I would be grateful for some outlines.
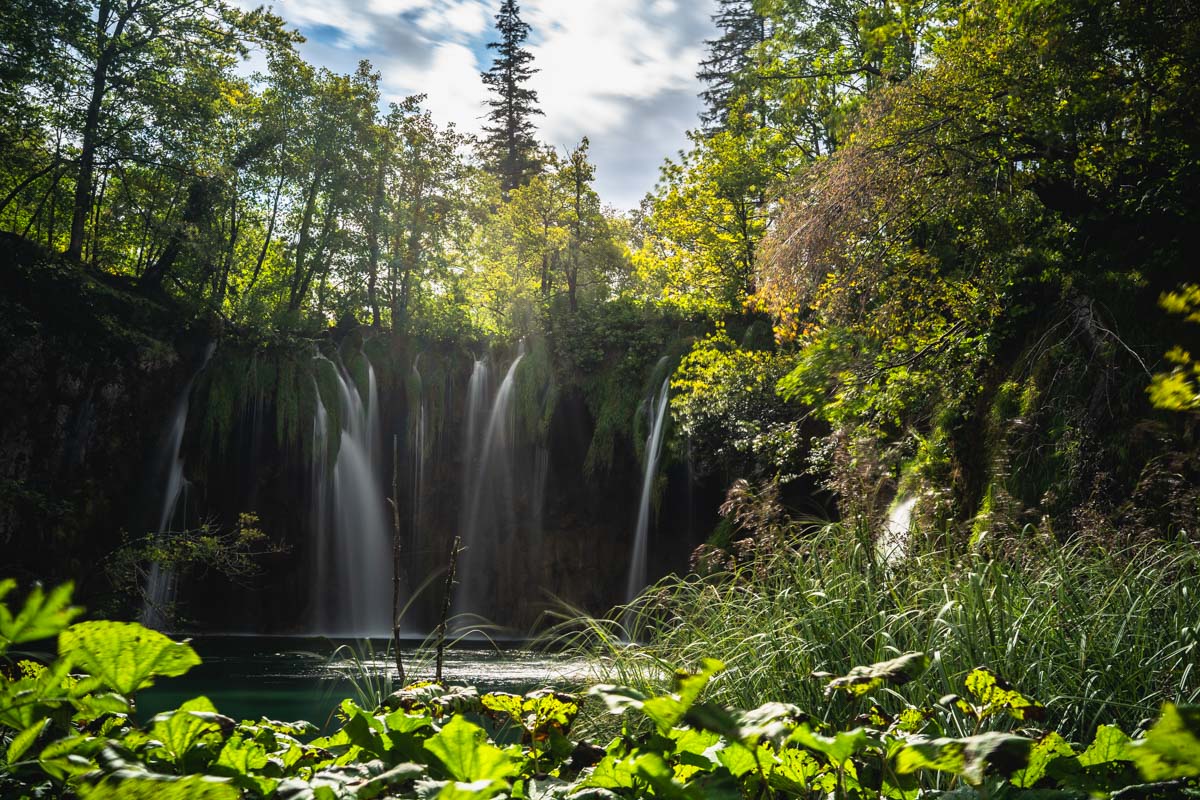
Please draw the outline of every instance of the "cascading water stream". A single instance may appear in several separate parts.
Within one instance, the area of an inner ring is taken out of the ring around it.
[[[207,346],[203,362],[186,384],[179,397],[162,439],[156,460],[155,476],[160,476],[163,489],[155,532],[156,538],[160,539],[169,533],[169,527],[174,519],[187,485],[181,451],[190,403],[190,393],[196,379],[207,365],[216,349],[216,343],[212,342]],[[162,629],[167,625],[170,606],[174,604],[177,586],[174,571],[156,561],[150,565],[144,589],[143,608],[138,620],[147,627]]]
[[[410,464],[411,553],[419,558],[423,553],[425,547],[423,526],[426,477],[428,457],[427,449],[428,425],[426,402],[422,376],[419,370],[420,353],[414,360],[412,371],[412,387],[409,394],[410,410],[409,446]]]
[[[467,458],[464,462],[466,501],[460,527],[464,551],[459,563],[459,588],[453,605],[455,613],[490,617],[496,610],[499,590],[497,562],[506,539],[513,535],[516,525],[514,501],[513,416],[512,402],[516,370],[525,355],[522,345],[499,387],[481,433],[476,412],[483,407],[483,377],[478,360],[469,387]]]
[[[653,483],[657,475],[658,464],[660,459],[668,402],[670,374],[664,380],[656,397],[651,399],[648,409],[648,418],[654,421],[647,437],[643,468],[643,481],[634,540],[631,553],[626,592],[626,601],[632,601],[647,584],[647,555],[650,517]]]
[[[316,633],[341,636],[386,636],[391,630],[391,530],[387,518],[379,471],[379,400],[374,368],[367,362],[368,391],[366,404],[352,375],[340,364],[334,365],[341,420],[337,456],[330,476],[326,467],[328,442],[327,417],[319,396],[314,426],[313,505],[317,544],[315,563],[316,593]]]

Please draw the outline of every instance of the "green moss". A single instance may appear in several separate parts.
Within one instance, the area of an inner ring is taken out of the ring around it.
[[[534,340],[528,351],[518,367],[514,379],[515,405],[518,430],[521,436],[530,442],[543,444],[547,441],[551,422],[558,398],[558,386],[551,352],[544,339],[539,338]]]

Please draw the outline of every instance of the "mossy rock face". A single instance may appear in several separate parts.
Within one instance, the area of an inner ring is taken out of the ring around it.
[[[119,542],[120,530],[138,517],[144,464],[158,439],[176,397],[203,356],[205,331],[190,323],[184,311],[165,298],[143,295],[123,280],[98,273],[16,237],[0,234],[0,382],[0,541],[13,571],[46,580],[61,577],[81,578],[81,597],[103,589],[102,560]]]

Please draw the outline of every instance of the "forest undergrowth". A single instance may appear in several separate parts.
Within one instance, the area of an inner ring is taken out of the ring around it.
[[[933,664],[924,686],[927,704],[955,690],[970,669],[986,664],[1044,702],[1055,730],[1084,739],[1105,723],[1136,731],[1164,701],[1200,701],[1200,660],[1196,628],[1200,615],[1200,554],[1191,543],[1153,543],[1108,549],[1093,543],[1056,544],[1030,532],[1023,547],[1005,552],[948,548],[943,537],[915,535],[908,554],[888,564],[870,539],[835,523],[808,527],[791,543],[708,574],[666,577],[630,605],[605,618],[569,619],[559,627],[564,641],[592,658],[596,679],[651,691],[664,689],[675,665],[692,665],[707,657],[719,659],[728,667],[710,686],[713,700],[738,707],[751,707],[766,698],[824,710],[823,722],[840,719],[850,711],[843,703],[825,701],[821,676],[850,664],[869,664],[914,651],[929,653]]]

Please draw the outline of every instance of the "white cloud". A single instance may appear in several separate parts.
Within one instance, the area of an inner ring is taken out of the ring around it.
[[[684,130],[696,124],[697,66],[712,32],[710,20],[716,0],[521,0],[521,15],[534,29],[528,44],[539,72],[530,80],[545,116],[537,118],[540,139],[559,148],[572,146],[584,135],[590,136],[606,201],[631,208],[656,179],[658,162],[686,144]],[[423,92],[434,118],[476,133],[483,122],[486,93],[478,74],[490,64],[476,61],[486,42],[494,37],[493,19],[501,0],[281,0],[275,11],[315,40],[305,46],[305,56],[333,69],[349,71],[360,58],[370,58],[381,71],[386,100]],[[249,7],[256,0],[237,0]]]
[[[531,81],[546,114],[542,134],[557,145],[584,135],[600,136],[637,121],[629,119],[630,101],[643,100],[664,93],[694,86],[696,66],[702,54],[702,41],[690,39],[685,32],[670,26],[675,4],[660,2],[648,6],[640,0],[529,0],[522,11],[535,30],[540,32],[539,41],[531,46],[535,65],[541,70]]]
[[[437,120],[443,123],[453,122],[464,130],[474,132],[479,128],[486,92],[480,80],[474,53],[467,45],[453,42],[443,42],[433,46],[433,56],[426,67],[417,69],[401,61],[390,61],[381,66],[384,88],[389,100],[396,100],[404,96],[422,93],[427,95],[425,105]]]

